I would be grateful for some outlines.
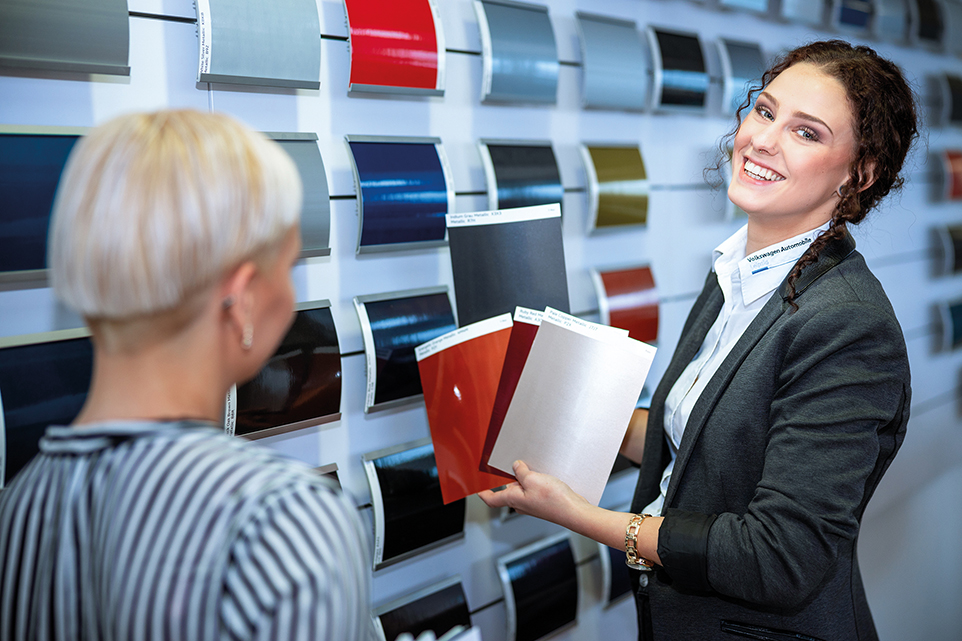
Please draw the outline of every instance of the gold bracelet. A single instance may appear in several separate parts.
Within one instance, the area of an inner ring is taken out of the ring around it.
[[[655,565],[650,561],[640,556],[637,549],[637,537],[640,531],[641,525],[645,519],[651,517],[651,514],[634,514],[630,520],[626,529],[625,543],[626,561],[626,565],[631,568],[639,570],[650,569]]]

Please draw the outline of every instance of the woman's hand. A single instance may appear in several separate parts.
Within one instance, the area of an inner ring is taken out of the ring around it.
[[[585,499],[573,491],[567,484],[553,476],[533,471],[522,461],[514,461],[513,472],[517,481],[498,492],[488,490],[478,493],[482,500],[490,507],[510,507],[522,514],[531,515],[572,529],[573,519],[580,512],[592,507]]]

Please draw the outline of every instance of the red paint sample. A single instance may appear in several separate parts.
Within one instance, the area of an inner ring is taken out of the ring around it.
[[[944,159],[946,171],[946,197],[953,200],[962,199],[962,151],[954,150],[948,150],[944,152]]]
[[[498,437],[507,411],[510,404],[539,326],[516,320],[512,328],[497,389],[497,393],[488,427],[481,458],[480,470],[511,479],[512,477],[488,465],[490,454]]]
[[[366,85],[434,90],[438,89],[439,56],[435,20],[429,0],[345,0],[350,32],[351,69],[350,85]]]
[[[600,303],[608,308],[608,322],[610,326],[628,330],[630,338],[649,343],[657,340],[659,316],[657,292],[650,267],[635,268],[602,272],[600,276],[604,287],[604,300]]]
[[[441,350],[419,361],[419,368],[444,505],[478,492],[505,484],[503,476],[480,472],[479,464],[511,331],[510,327],[481,335]]]

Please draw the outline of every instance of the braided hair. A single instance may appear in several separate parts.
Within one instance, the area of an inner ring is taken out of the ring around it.
[[[760,85],[752,87],[746,99],[736,112],[736,128],[722,138],[719,148],[726,157],[742,120],[742,114],[754,101],[756,95],[786,69],[798,63],[809,63],[840,82],[845,89],[852,111],[856,144],[855,157],[849,172],[849,180],[841,187],[829,228],[812,243],[790,272],[787,281],[789,292],[788,302],[797,310],[795,284],[803,269],[817,261],[821,251],[834,240],[843,236],[849,223],[856,226],[893,189],[900,190],[905,180],[899,175],[910,147],[918,135],[918,128],[915,95],[898,66],[879,55],[869,47],[852,45],[842,40],[829,40],[810,43],[788,52],[763,74]]]

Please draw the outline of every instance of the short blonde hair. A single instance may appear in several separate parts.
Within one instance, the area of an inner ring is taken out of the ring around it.
[[[175,309],[193,294],[210,285],[234,267],[280,245],[287,232],[299,223],[302,195],[301,181],[295,164],[279,145],[226,115],[178,110],[120,116],[97,128],[78,142],[65,167],[53,208],[48,247],[50,278],[54,291],[63,302],[87,318],[122,319]]]

